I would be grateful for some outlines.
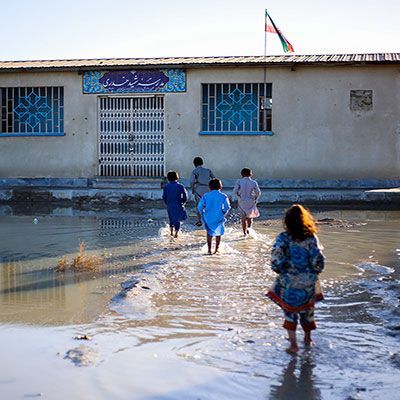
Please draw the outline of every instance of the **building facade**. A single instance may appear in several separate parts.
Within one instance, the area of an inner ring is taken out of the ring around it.
[[[371,54],[366,55],[223,57],[195,58],[0,62],[0,179],[28,178],[73,179],[119,179],[132,178],[161,179],[169,169],[177,169],[183,178],[189,178],[194,156],[201,156],[216,175],[228,181],[238,177],[243,166],[251,167],[259,180],[315,180],[322,181],[375,180],[381,182],[399,180],[400,171],[400,54]]]

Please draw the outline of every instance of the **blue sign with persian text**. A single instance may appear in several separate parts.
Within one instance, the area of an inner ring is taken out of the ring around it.
[[[162,92],[166,93],[179,92],[186,92],[186,75],[183,69],[174,69],[138,70],[102,71],[89,71],[84,73],[83,78],[83,93],[88,94],[111,93],[145,93]]]

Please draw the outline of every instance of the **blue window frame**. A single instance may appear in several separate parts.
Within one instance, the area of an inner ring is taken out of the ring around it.
[[[8,87],[6,88],[0,88],[0,136],[64,136],[64,98],[63,87]]]
[[[212,84],[202,84],[202,129],[200,134],[272,134],[272,83],[250,83],[218,84],[214,83]]]

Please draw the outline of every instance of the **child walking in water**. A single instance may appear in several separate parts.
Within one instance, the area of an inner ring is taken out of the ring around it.
[[[249,230],[253,223],[253,218],[259,217],[260,214],[256,205],[257,201],[261,194],[259,187],[257,182],[251,178],[252,174],[251,169],[247,168],[243,168],[241,171],[242,178],[237,181],[234,188],[234,193],[238,198],[238,209],[241,216],[242,228],[245,237],[249,234]]]
[[[196,226],[202,226],[201,215],[197,209],[200,200],[203,195],[208,192],[209,188],[209,183],[211,179],[215,178],[214,174],[210,169],[203,167],[203,159],[200,157],[195,157],[193,161],[195,168],[192,172],[190,178],[190,187],[194,196],[196,205],[197,219]]]
[[[284,223],[285,231],[278,235],[272,249],[271,267],[278,275],[272,288],[267,295],[283,309],[285,317],[283,327],[287,330],[290,346],[287,351],[293,354],[298,351],[296,336],[296,328],[299,320],[304,332],[304,345],[311,345],[311,331],[317,328],[314,319],[314,307],[315,301],[322,300],[323,296],[319,289],[318,275],[324,269],[324,256],[316,234],[317,230],[312,214],[301,205],[294,204],[285,212]]]
[[[179,176],[176,171],[169,171],[167,175],[167,179],[169,183],[164,187],[163,194],[163,200],[167,206],[167,210],[169,218],[170,228],[170,234],[176,238],[178,237],[178,233],[180,229],[181,221],[185,220],[187,216],[185,208],[185,204],[187,201],[187,194],[186,190],[182,184],[178,183]]]
[[[230,204],[227,195],[221,192],[222,184],[219,179],[214,178],[209,183],[209,192],[203,195],[198,205],[198,210],[203,219],[207,233],[207,238],[208,254],[211,255],[212,241],[212,237],[216,236],[216,245],[214,254],[219,254],[219,248],[221,240],[221,237],[224,233],[225,214],[230,210]]]

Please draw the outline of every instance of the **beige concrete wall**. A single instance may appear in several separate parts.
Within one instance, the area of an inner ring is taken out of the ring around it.
[[[225,178],[236,178],[244,165],[253,168],[257,179],[388,179],[399,178],[400,170],[400,89],[400,67],[388,66],[346,67],[342,66],[328,67],[303,66],[293,71],[288,67],[267,68],[267,81],[272,83],[273,108],[272,115],[272,125],[274,136],[198,136],[201,125],[201,83],[240,83],[263,82],[263,69],[236,68],[215,70],[199,69],[188,71],[188,90],[186,95],[169,95],[166,102],[168,119],[167,128],[167,168],[180,170],[182,176],[187,178],[192,168],[191,159],[197,155],[203,156],[207,165],[219,176]],[[350,89],[373,90],[373,111],[357,113],[350,110]]]
[[[399,179],[400,162],[400,66],[371,65],[367,66],[336,66],[332,67],[300,66],[293,71],[288,67],[273,67],[267,69],[267,81],[272,83],[273,105],[272,118],[273,136],[200,136],[201,122],[201,83],[254,83],[263,81],[263,68],[217,68],[189,69],[187,73],[188,89],[186,93],[165,94],[166,128],[166,169],[177,169],[183,178],[188,178],[192,169],[192,159],[199,154],[218,176],[227,179],[236,178],[244,165],[254,169],[257,179]],[[45,72],[37,73],[26,72],[22,73],[1,73],[0,86],[64,86],[65,122],[65,137],[0,137],[0,178],[25,177],[41,177],[64,178],[95,177],[97,173],[97,95],[82,95],[82,77],[75,72]],[[352,89],[373,90],[373,110],[361,113],[350,111],[350,93]]]
[[[91,177],[95,176],[97,169],[97,101],[96,96],[82,95],[82,76],[75,72],[45,72],[35,73],[26,72],[22,73],[1,73],[0,78],[0,87],[39,86],[64,86],[64,124],[65,136],[61,137],[0,137],[0,178],[15,178],[19,177],[28,178],[40,177],[59,178],[66,178]]]

